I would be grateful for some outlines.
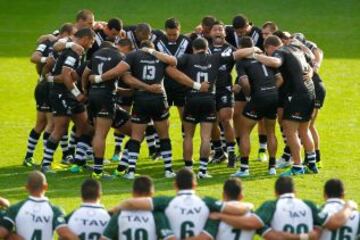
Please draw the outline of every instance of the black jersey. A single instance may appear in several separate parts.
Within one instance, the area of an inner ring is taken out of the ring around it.
[[[161,84],[163,81],[167,65],[159,60],[155,57],[150,54],[140,50],[129,53],[126,56],[125,61],[130,67],[131,74],[136,78],[141,81],[147,84]],[[150,93],[145,93],[148,94]]]
[[[289,45],[283,46],[274,52],[273,56],[280,59],[282,63],[281,67],[279,69],[284,79],[284,83],[280,90],[287,95],[308,95],[314,97],[315,95],[314,90],[314,86],[312,80],[304,81],[304,75],[310,70],[310,66],[306,60],[304,52],[302,51],[300,47],[291,44]]]
[[[214,87],[216,83],[218,76],[218,70],[221,65],[230,63],[234,61],[233,53],[229,52],[216,53],[211,55],[204,52],[202,52],[195,54],[185,54],[179,58],[177,62],[178,68],[187,74],[192,80],[196,82],[201,83],[205,81],[209,82],[211,86],[208,93],[215,94],[215,89]],[[195,94],[200,92],[194,90],[190,92]]]
[[[120,61],[124,59],[123,55],[115,48],[102,48],[95,52],[92,57],[87,66],[90,70],[91,68],[91,73],[96,75],[100,75],[115,67]],[[115,90],[118,78],[114,78],[116,79],[113,79],[98,83],[94,83],[90,86],[93,88],[101,88],[108,89],[112,91]]]
[[[233,61],[226,64],[221,65],[218,70],[218,75],[216,85],[216,91],[228,90],[231,91],[232,85],[232,77],[231,73],[235,63],[235,61]],[[225,44],[220,47],[219,47],[212,45],[209,48],[209,52],[212,54],[220,53],[224,53],[226,55],[232,55],[232,53],[236,50],[233,46],[228,43],[225,43]]]
[[[235,31],[233,27],[228,25],[228,26],[225,27],[226,37],[226,41],[232,45],[237,48],[240,48],[240,43],[241,37],[238,36]],[[263,42],[264,40],[261,33],[261,29],[255,26],[252,26],[251,31],[246,35],[252,38],[254,45],[255,46],[261,48],[259,49],[263,49]]]
[[[180,35],[176,41],[174,42],[169,42],[166,36],[164,35],[159,37],[158,38],[155,43],[155,46],[158,51],[177,57],[179,57],[186,53],[191,53],[192,51],[190,39],[183,35]],[[174,80],[167,76],[165,76],[164,82],[166,87],[168,87],[172,89],[176,89],[179,91],[183,91],[187,88],[185,86],[180,84]]]
[[[73,69],[75,72],[80,65],[81,61],[81,57],[75,53],[72,49],[65,49],[60,55],[57,59],[55,64],[52,70],[52,74],[53,76],[60,75],[63,67],[67,67]],[[63,88],[61,89],[66,89],[65,85],[62,83],[55,83],[54,86],[59,87]]]
[[[109,39],[102,29],[98,29],[100,30],[95,30],[95,41],[91,48],[87,50],[86,55],[86,59],[89,60],[90,60],[93,54],[98,50],[99,50],[101,45],[103,41],[106,41],[115,42],[115,39]]]
[[[257,99],[261,99],[274,96],[277,96],[278,93],[275,82],[275,75],[279,73],[277,70],[266,66],[254,59],[247,58],[241,60],[236,63],[236,68],[238,76],[238,81],[243,75],[248,77],[251,89],[251,99],[255,100]]]
[[[141,44],[139,40],[136,37],[135,32],[136,26],[134,25],[130,26],[126,26],[122,29],[126,32],[126,37],[131,41],[135,49],[139,49]],[[160,30],[153,30],[152,29],[151,34],[149,41],[150,39],[153,43],[154,42],[161,36],[165,34]]]
[[[49,57],[51,51],[53,51],[53,42],[47,40],[41,43],[37,46],[36,51],[41,53],[43,57]],[[45,63],[37,63],[36,66],[36,68],[38,75],[41,75],[42,69],[45,65]]]

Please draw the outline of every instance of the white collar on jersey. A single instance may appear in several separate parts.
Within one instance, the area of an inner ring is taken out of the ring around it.
[[[29,199],[36,201],[48,201],[49,199],[48,198],[44,196],[40,197],[29,196]]]
[[[177,195],[195,195],[195,190],[181,190],[177,192]]]
[[[337,198],[328,198],[326,201],[326,203],[336,203],[345,204],[345,201],[343,199]]]
[[[286,193],[279,196],[280,199],[285,198],[295,198],[295,194],[293,193]]]
[[[88,203],[84,202],[79,206],[84,207],[93,207],[100,208],[104,208],[104,206],[102,204],[98,203]]]

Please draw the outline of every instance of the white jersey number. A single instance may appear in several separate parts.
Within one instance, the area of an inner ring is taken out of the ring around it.
[[[154,80],[155,78],[155,66],[147,65],[145,67],[144,65],[143,72],[143,80]]]

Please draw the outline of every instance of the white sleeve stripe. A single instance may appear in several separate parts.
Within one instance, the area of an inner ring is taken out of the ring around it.
[[[148,198],[149,202],[150,202],[151,210],[154,210],[154,206],[153,203],[152,198]]]
[[[212,235],[208,232],[205,230],[202,231],[202,232],[207,235],[213,240],[214,239]]]
[[[272,230],[273,229],[269,228],[267,230],[262,233],[263,234],[260,236],[264,238],[266,234]]]
[[[166,240],[170,238],[175,237],[175,235],[173,234],[170,235],[165,237],[164,240]]]
[[[69,226],[65,223],[59,225],[54,229],[56,230],[63,227],[67,227]]]
[[[10,218],[6,216],[2,219],[7,220],[13,224],[15,225],[15,222]]]
[[[261,218],[256,214],[252,213],[251,215],[257,218],[262,224],[262,226],[265,226],[265,224]]]
[[[226,203],[223,203],[222,208],[221,206],[220,212],[223,212],[226,206]]]

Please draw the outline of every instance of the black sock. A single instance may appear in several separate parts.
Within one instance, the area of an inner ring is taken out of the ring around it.
[[[214,140],[213,142],[213,146],[215,151],[215,155],[218,156],[223,154],[223,152],[221,140]]]
[[[193,167],[193,161],[191,160],[184,160],[185,166],[185,167],[189,167],[189,168]]]
[[[40,137],[40,134],[38,133],[33,129],[32,129],[29,135],[28,140],[27,146],[27,150],[25,158],[29,158],[33,157],[33,154],[38,141]]]
[[[128,160],[129,164],[128,169],[129,172],[135,172],[136,170],[136,164],[138,157],[140,149],[140,142],[132,139],[128,141]]]
[[[316,163],[316,153],[314,152],[307,152],[305,156],[305,162],[310,166],[314,166]]]
[[[205,157],[201,158],[200,157],[200,162],[199,171],[204,174],[208,173],[207,172],[208,158],[203,158]]]
[[[321,160],[320,150],[318,148],[316,151],[315,149],[316,155],[316,162],[320,162]]]
[[[234,142],[227,142],[226,144],[227,146],[227,150],[226,148],[228,155],[235,153],[235,147],[236,143]]]
[[[91,137],[87,135],[83,135],[79,137],[76,147],[75,160],[74,158],[75,163],[79,166],[84,166],[86,163],[86,158],[85,160],[87,150],[90,148],[91,144]]]
[[[115,145],[115,149],[114,154],[119,154],[121,152],[121,148],[123,140],[125,137],[125,135],[121,133],[118,133],[114,132]]]
[[[284,159],[287,161],[289,161],[291,157],[291,154],[290,147],[286,145],[283,151],[284,151],[282,157]]]
[[[155,129],[153,125],[148,125],[145,131],[145,137],[148,147],[149,151],[149,155],[156,153],[156,149],[155,134]]]
[[[43,139],[43,145],[46,146],[46,143],[51,134],[52,133],[46,132],[44,132],[42,137]]]
[[[269,163],[268,168],[270,169],[271,168],[275,168],[276,162],[276,158],[274,157],[270,157],[269,159]]]
[[[51,165],[51,164],[53,160],[53,156],[59,143],[59,142],[54,141],[53,139],[49,138],[46,143],[45,149],[44,150],[44,154],[42,162],[42,166],[47,166]]]
[[[259,152],[266,152],[267,146],[267,135],[260,134],[258,135],[259,139],[260,148],[259,146]]]
[[[249,157],[241,157],[240,160],[241,166],[240,164],[240,169],[241,171],[245,171],[245,170],[249,169]]]
[[[236,142],[239,147],[240,145],[240,137],[236,137]]]
[[[95,157],[94,160],[94,171],[97,175],[98,174],[102,173],[103,167],[103,160],[105,160],[101,157]]]
[[[160,153],[162,158],[164,162],[164,165],[165,171],[172,171],[172,150],[171,143],[170,139],[160,139]]]

